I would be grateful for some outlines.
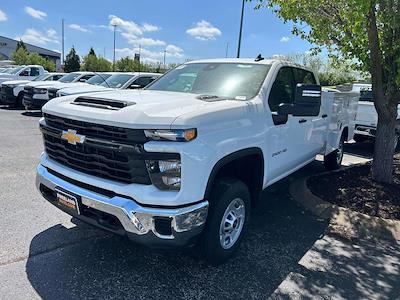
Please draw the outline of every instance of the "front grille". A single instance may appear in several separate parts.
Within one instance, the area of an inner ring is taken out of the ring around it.
[[[46,125],[41,126],[44,139],[45,150],[49,157],[57,162],[67,166],[78,171],[102,178],[113,180],[125,183],[130,183],[151,184],[147,169],[145,162],[145,155],[143,145],[146,139],[143,130],[135,130],[102,125],[67,119],[45,114]],[[78,134],[86,136],[85,143],[73,145],[61,138],[61,132],[69,130],[76,130]],[[127,143],[120,143],[122,141]]]
[[[25,86],[24,89],[24,98],[28,100],[32,100],[33,98],[33,87]]]
[[[2,88],[1,92],[8,98],[14,97],[13,90],[13,88],[8,86],[2,86]]]
[[[49,88],[48,91],[49,100],[50,100],[57,97],[57,95],[58,89],[56,88]]]

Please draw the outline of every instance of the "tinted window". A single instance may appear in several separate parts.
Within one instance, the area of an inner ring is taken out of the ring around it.
[[[144,87],[146,86],[154,80],[153,77],[141,77],[137,79],[131,84],[134,85],[140,85],[138,86]]]
[[[316,84],[316,81],[313,73],[302,69],[294,68],[293,70],[296,83],[297,84],[305,84],[307,85]]]
[[[80,82],[86,82],[86,81],[94,76],[94,74],[89,74],[91,75],[84,75],[80,78],[79,79]]]
[[[43,74],[39,76],[34,79],[33,80],[33,81],[37,81],[48,80],[49,77],[52,77],[47,74]]]
[[[40,74],[39,69],[39,68],[34,67],[30,69],[30,75],[28,76],[38,76]]]
[[[99,85],[105,81],[105,80],[111,76],[111,74],[96,74],[96,75],[87,80],[86,83],[94,85]]]
[[[251,99],[257,95],[271,66],[266,64],[238,63],[188,63],[180,66],[169,72],[147,87],[150,90],[155,90],[179,92],[190,93],[204,95],[211,95],[220,97],[235,98],[241,100]]]
[[[275,112],[278,110],[279,104],[284,103],[294,103],[294,98],[295,86],[292,69],[293,68],[285,67],[280,69],[272,87],[269,97],[268,101],[271,112]]]
[[[110,76],[106,81],[100,84],[100,85],[104,87],[115,88],[120,88],[130,80],[131,80],[134,75],[130,74],[117,74]]]

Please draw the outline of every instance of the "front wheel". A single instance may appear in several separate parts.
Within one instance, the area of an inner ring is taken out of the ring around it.
[[[241,180],[226,178],[217,180],[211,195],[209,213],[206,226],[201,239],[199,240],[201,250],[206,260],[213,265],[218,265],[228,260],[234,253],[240,244],[243,234],[249,221],[251,204],[250,197],[250,193],[247,186]]]
[[[342,134],[341,140],[340,140],[338,149],[332,152],[324,157],[324,165],[326,169],[331,170],[338,170],[341,166],[344,154],[344,137]]]

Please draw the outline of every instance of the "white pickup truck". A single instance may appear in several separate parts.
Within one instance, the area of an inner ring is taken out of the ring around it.
[[[32,82],[35,83],[41,83],[45,84],[46,82],[57,81],[66,74],[62,73],[47,73],[47,72],[41,75],[40,75],[31,81],[21,80],[16,80],[6,81],[1,84],[0,103],[5,104],[12,105],[18,107],[22,106],[22,101],[24,93],[24,89],[25,85]]]
[[[18,80],[25,80],[30,81],[46,72],[42,66],[36,65],[28,65],[26,66],[20,66],[15,68],[9,72],[10,73],[4,74],[5,73],[0,74],[0,83],[5,82],[3,81]]]
[[[368,139],[372,139],[375,137],[378,121],[378,115],[374,105],[372,92],[370,84],[369,86],[365,86],[360,89],[360,95],[358,109],[356,119],[354,139],[357,142],[363,142]],[[400,102],[397,111],[397,119],[396,136],[395,146],[396,148],[400,137]]]
[[[84,221],[152,247],[173,247],[198,244],[208,261],[213,264],[220,264],[230,257],[237,248],[248,223],[252,205],[259,201],[260,191],[313,161],[318,153],[325,156],[325,166],[329,169],[339,169],[343,155],[343,143],[353,138],[354,122],[357,105],[357,95],[351,94],[322,92],[317,79],[312,72],[298,65],[281,60],[219,59],[188,62],[160,77],[143,90],[128,90],[60,97],[48,102],[43,108],[44,117],[40,121],[45,150],[37,169],[36,186],[45,199],[63,211]]]

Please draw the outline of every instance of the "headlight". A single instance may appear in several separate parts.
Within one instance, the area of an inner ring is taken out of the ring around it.
[[[153,130],[145,130],[145,135],[152,140],[176,141],[181,142],[187,142],[193,140],[197,137],[197,130],[195,129],[183,129],[167,130],[155,129]]]
[[[158,188],[162,190],[179,190],[181,186],[181,163],[180,159],[174,159],[170,160],[146,160],[146,164],[152,183]]]
[[[47,89],[43,88],[34,88],[33,91],[35,94],[43,94],[47,93]]]

